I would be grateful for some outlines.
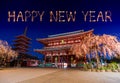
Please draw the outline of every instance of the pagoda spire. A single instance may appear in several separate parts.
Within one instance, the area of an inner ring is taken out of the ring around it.
[[[24,31],[24,35],[26,36],[27,30],[28,27],[26,27]]]

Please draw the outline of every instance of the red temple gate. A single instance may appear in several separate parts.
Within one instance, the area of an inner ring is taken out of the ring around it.
[[[82,30],[78,30],[80,31],[77,31],[65,33],[53,35],[51,35],[47,38],[39,39],[37,39],[37,41],[43,44],[44,44],[44,48],[42,49],[35,49],[35,51],[44,55],[45,55],[44,61],[46,62],[44,63],[52,63],[57,64],[57,67],[61,67],[65,65],[66,63],[68,68],[69,67],[74,66],[73,64],[77,62],[78,60],[75,55],[72,54],[70,50],[71,46],[75,44],[80,43],[82,39],[86,36],[94,35],[93,34],[93,30],[85,31],[85,32]]]

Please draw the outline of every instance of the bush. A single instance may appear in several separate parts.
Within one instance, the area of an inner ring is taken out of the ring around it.
[[[90,63],[88,64],[87,65],[88,69],[91,69],[92,68],[92,64]]]
[[[83,64],[85,65],[83,66],[84,70],[88,70],[87,64]]]
[[[118,63],[114,62],[109,63],[107,66],[102,66],[96,70],[101,70],[99,71],[103,70],[107,71],[112,70],[112,71],[120,69],[119,68]],[[84,67],[84,70],[92,69],[92,63],[87,63],[89,64],[84,64],[83,69]]]
[[[108,64],[108,68],[112,70],[115,70],[119,68],[118,64],[115,62],[111,62],[113,63]]]
[[[84,64],[84,68],[85,70],[92,69],[92,64],[90,63],[86,64]]]

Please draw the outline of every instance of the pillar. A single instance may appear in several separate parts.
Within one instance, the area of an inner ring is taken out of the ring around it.
[[[66,55],[66,60],[67,64],[69,64],[68,57],[68,55]]]
[[[45,56],[45,60],[44,61],[46,65],[46,54]]]
[[[53,63],[53,56],[51,54],[51,63]]]
[[[58,64],[59,62],[58,67],[60,67],[60,54],[58,57]]]

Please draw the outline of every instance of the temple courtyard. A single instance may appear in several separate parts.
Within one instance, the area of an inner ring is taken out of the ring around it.
[[[1,69],[0,72],[0,83],[120,83],[120,72],[94,72],[82,71],[78,69],[66,69],[44,68],[4,68],[6,69]]]

